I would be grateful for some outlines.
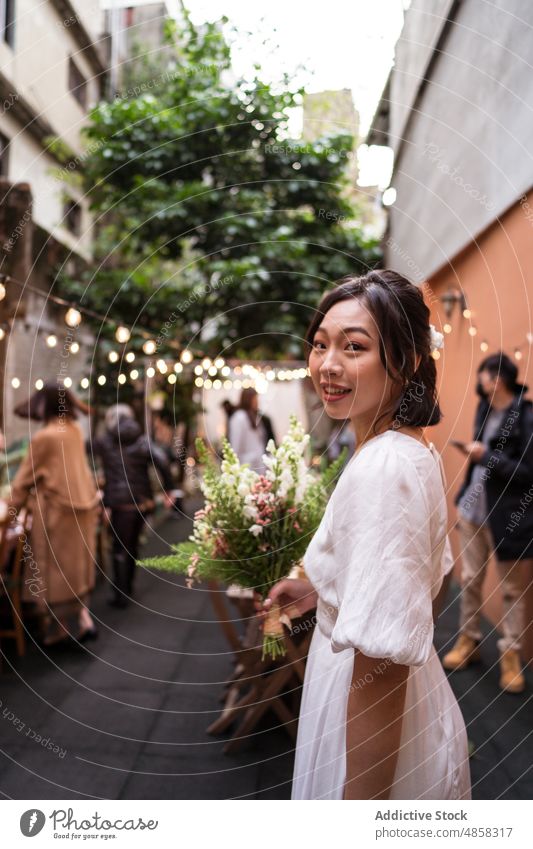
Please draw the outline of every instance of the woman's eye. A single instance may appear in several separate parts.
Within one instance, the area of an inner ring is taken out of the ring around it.
[[[318,340],[314,340],[313,343],[313,348],[318,349],[323,349],[325,348],[325,344],[322,341]]]
[[[354,351],[358,351],[363,350],[362,346],[358,343],[354,342],[350,342],[347,346],[347,349]]]

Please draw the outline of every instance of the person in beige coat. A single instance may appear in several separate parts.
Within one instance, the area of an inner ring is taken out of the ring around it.
[[[32,513],[31,537],[28,542],[29,550],[25,557],[24,598],[36,603],[44,619],[45,630],[44,643],[50,645],[73,636],[79,640],[94,638],[97,634],[88,606],[95,581],[95,560],[96,534],[100,500],[86,457],[84,438],[77,421],[78,411],[87,409],[71,392],[56,384],[47,384],[25,404],[17,408],[18,413],[44,422],[44,427],[32,438],[28,452],[13,480],[10,507],[13,514],[25,505]],[[70,628],[70,620],[77,618],[77,629]]]

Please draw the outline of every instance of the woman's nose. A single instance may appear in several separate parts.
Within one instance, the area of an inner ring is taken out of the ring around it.
[[[338,375],[342,372],[342,368],[338,362],[330,355],[327,355],[324,359],[320,367],[320,374],[325,377],[332,375]]]

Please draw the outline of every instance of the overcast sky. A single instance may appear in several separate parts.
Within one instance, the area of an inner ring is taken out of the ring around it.
[[[403,11],[409,4],[408,0],[313,0],[269,0],[268,4],[250,0],[185,0],[195,23],[217,19],[224,15],[241,30],[255,33],[249,40],[239,39],[239,49],[234,51],[234,63],[238,73],[252,69],[254,61],[260,61],[267,80],[277,80],[282,70],[292,74],[299,65],[298,81],[304,83],[308,91],[349,88],[360,116],[361,134],[366,133],[393,61],[394,45],[400,33],[403,21]],[[361,184],[387,184],[391,157],[374,150],[369,156],[363,148],[360,156]]]

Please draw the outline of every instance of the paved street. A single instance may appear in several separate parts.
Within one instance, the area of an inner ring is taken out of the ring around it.
[[[222,753],[223,741],[206,736],[205,729],[219,711],[223,682],[231,670],[230,658],[204,589],[186,590],[183,580],[142,572],[139,576],[137,603],[123,613],[106,606],[107,589],[100,584],[94,597],[94,612],[99,622],[100,639],[83,647],[54,648],[46,653],[32,643],[24,660],[15,660],[10,648],[0,681],[0,745],[1,749],[0,792],[6,798],[165,798],[289,798],[293,753],[289,739],[282,731],[269,729],[268,721],[239,754],[227,756]],[[471,761],[474,798],[531,798],[533,791],[531,730],[533,726],[532,681],[529,674],[529,692],[520,696],[502,695],[497,687],[495,636],[490,634],[482,651],[486,665],[451,677],[476,751]],[[157,554],[166,550],[165,540],[177,540],[189,533],[186,520],[169,519],[150,537],[144,553]],[[449,606],[439,626],[437,644],[441,651],[453,636],[456,608],[452,593]]]

